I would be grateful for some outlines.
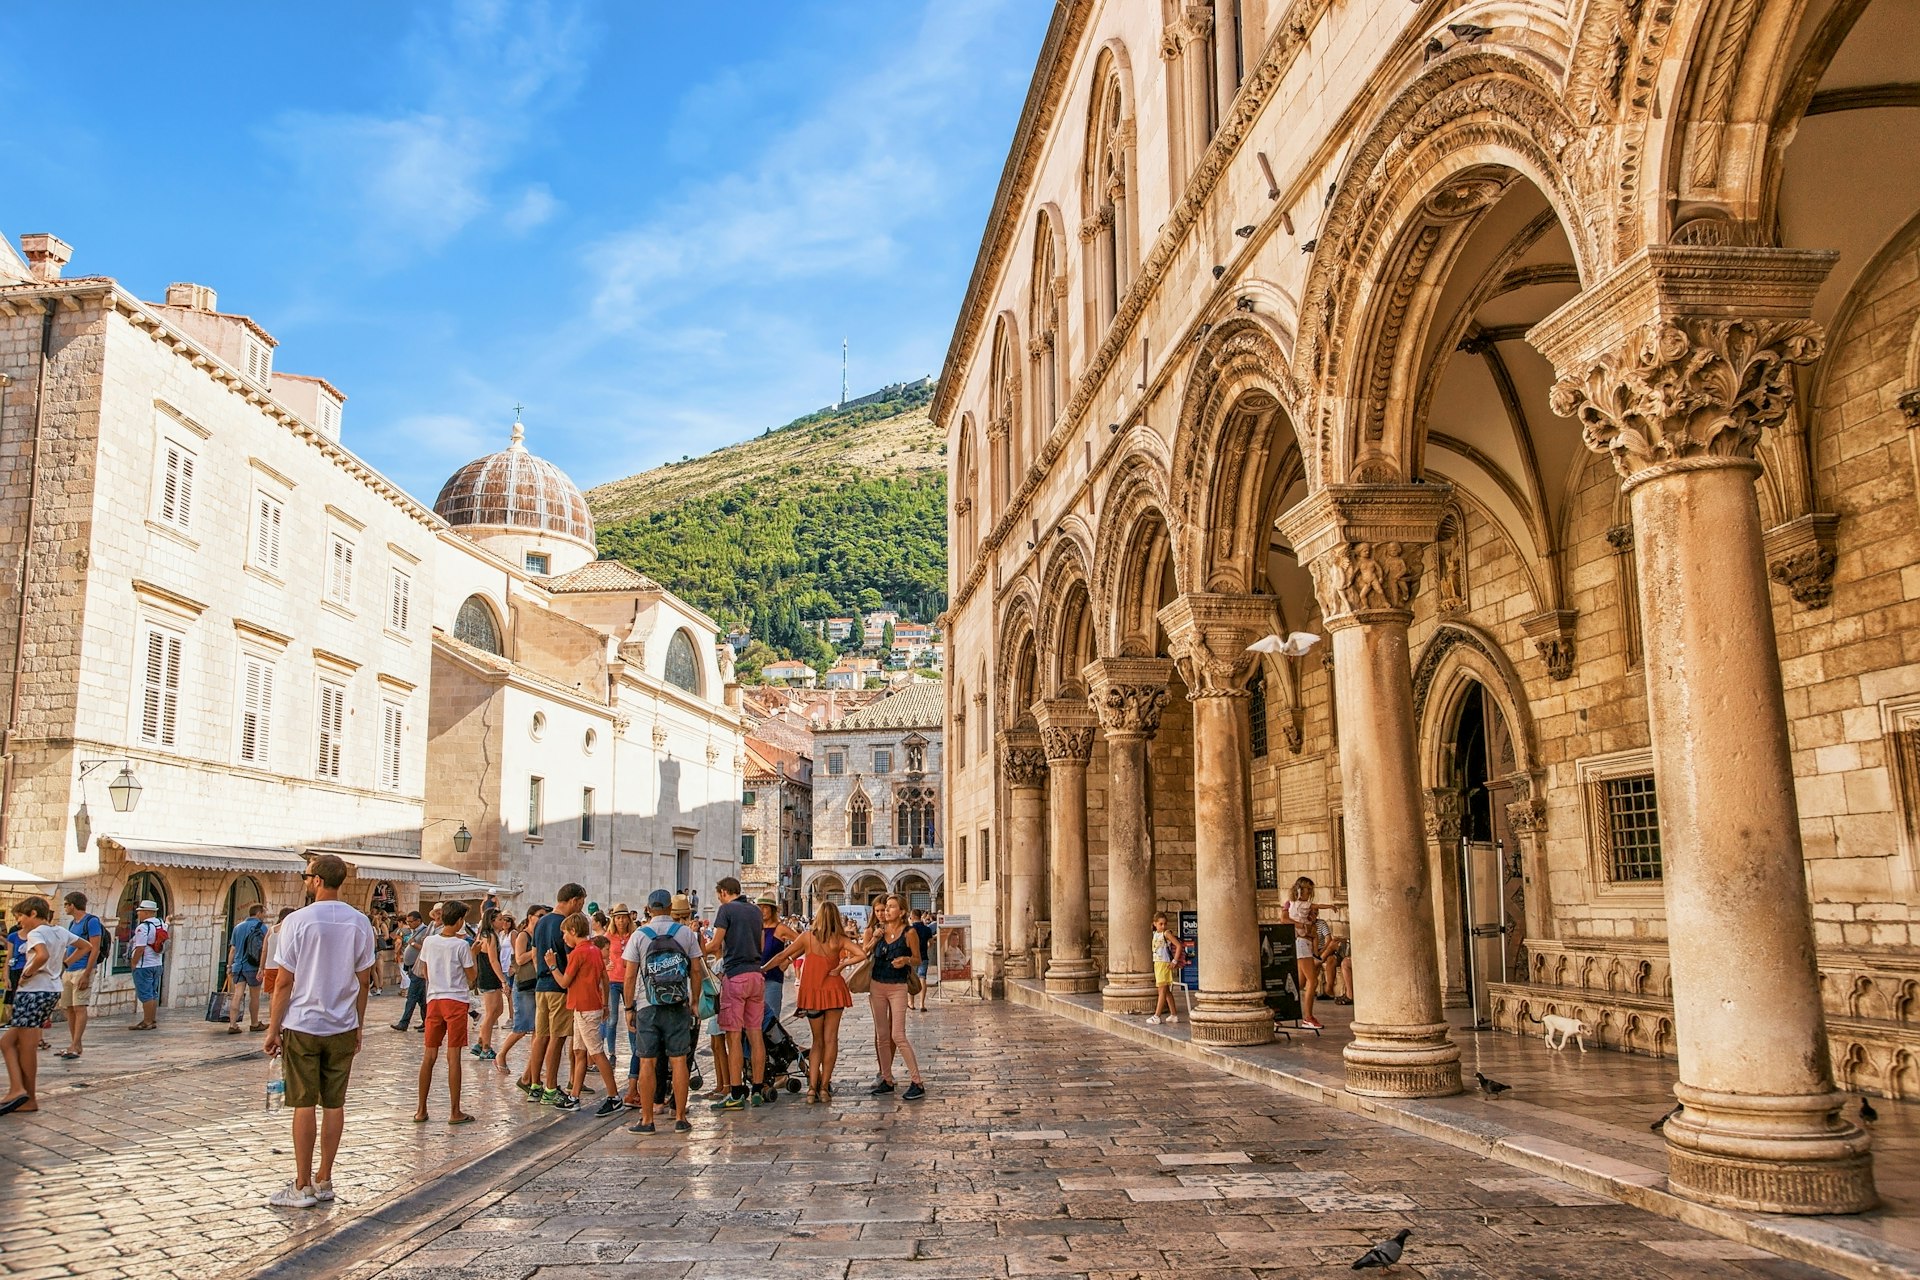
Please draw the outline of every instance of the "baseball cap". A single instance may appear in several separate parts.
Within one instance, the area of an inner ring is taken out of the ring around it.
[[[137,910],[158,911],[158,903],[152,900],[143,900],[138,903]]]
[[[664,912],[673,910],[674,896],[662,888],[649,893],[646,904],[650,913]]]
[[[693,909],[689,895],[677,893],[672,896],[670,903],[670,910],[672,915],[677,918],[691,917]]]
[[[590,917],[594,916],[600,912],[600,908],[597,902],[593,901],[589,901],[586,905],[584,913]]]

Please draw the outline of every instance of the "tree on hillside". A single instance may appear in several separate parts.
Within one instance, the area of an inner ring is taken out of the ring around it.
[[[882,639],[882,648],[884,652],[891,653],[896,637],[894,623],[890,621],[884,624]]]

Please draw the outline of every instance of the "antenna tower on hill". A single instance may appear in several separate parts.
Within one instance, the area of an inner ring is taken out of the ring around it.
[[[841,394],[835,409],[843,408],[849,397],[848,374],[848,340],[843,337],[843,358]]]

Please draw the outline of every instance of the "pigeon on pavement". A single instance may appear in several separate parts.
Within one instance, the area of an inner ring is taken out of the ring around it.
[[[1254,642],[1248,646],[1248,651],[1273,654],[1277,656],[1296,657],[1304,655],[1322,639],[1317,634],[1302,632],[1293,632],[1283,638],[1277,634],[1268,636]]]
[[[1863,1122],[1872,1123],[1877,1120],[1878,1114],[1876,1110],[1865,1096],[1860,1097],[1860,1115]]]
[[[1655,1121],[1649,1125],[1650,1131],[1659,1132],[1663,1131],[1665,1124],[1682,1110],[1684,1104],[1676,1103],[1670,1110]]]
[[[1491,1097],[1496,1097],[1511,1088],[1511,1086],[1488,1077],[1476,1070],[1475,1077],[1481,1091]]]
[[[1412,1232],[1404,1228],[1394,1236],[1376,1244],[1351,1265],[1354,1270],[1390,1267],[1401,1260],[1406,1240]]]

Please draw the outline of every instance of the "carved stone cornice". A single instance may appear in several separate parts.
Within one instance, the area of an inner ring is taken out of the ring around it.
[[[1040,726],[1040,739],[1049,767],[1085,765],[1091,758],[1097,719],[1085,699],[1068,697],[1041,700],[1033,704],[1032,711]]]
[[[1770,578],[1786,587],[1794,602],[1808,608],[1825,608],[1831,601],[1833,576],[1837,558],[1835,547],[1839,515],[1831,513],[1812,513],[1766,531],[1763,544]]]
[[[1099,719],[1102,729],[1109,737],[1126,736],[1149,738],[1157,733],[1168,692],[1167,681],[1173,667],[1172,660],[1155,658],[1107,658],[1096,660],[1083,668],[1082,675],[1089,685],[1089,704]]]
[[[1044,786],[1047,776],[1047,761],[1038,733],[1027,730],[1002,730],[998,736],[998,750],[1002,772],[1010,786],[1016,788],[1038,788]]]
[[[1310,568],[1324,620],[1329,630],[1371,622],[1407,622],[1419,587],[1426,545],[1432,543],[1452,492],[1448,484],[1328,485],[1285,513],[1275,522],[1291,541],[1299,560]]]
[[[1720,465],[1752,465],[1760,432],[1785,420],[1793,401],[1792,366],[1817,360],[1823,345],[1819,329],[1808,319],[1815,295],[1837,257],[1828,251],[1656,245],[1647,247],[1529,331],[1528,340],[1552,362],[1559,375],[1549,400],[1554,413],[1578,420],[1589,448],[1609,454],[1630,485],[1670,469]]]
[[[1249,683],[1257,667],[1257,654],[1248,652],[1248,645],[1276,630],[1277,617],[1271,597],[1191,592],[1178,597],[1158,612],[1158,619],[1168,634],[1173,660],[1193,700],[1211,697],[1251,698]]]
[[[1521,620],[1521,629],[1533,642],[1536,650],[1545,662],[1550,679],[1561,682],[1571,676],[1576,659],[1575,624],[1578,610],[1563,609],[1544,611]]]

